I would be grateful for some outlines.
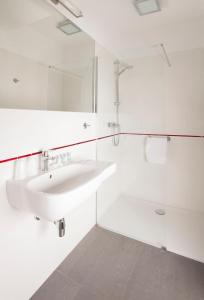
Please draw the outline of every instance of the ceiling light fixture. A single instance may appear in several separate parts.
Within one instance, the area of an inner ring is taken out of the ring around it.
[[[71,2],[68,0],[49,0],[56,5],[61,5],[65,8],[73,15],[77,18],[82,17],[83,17],[83,15],[82,11]]]
[[[67,35],[70,35],[81,32],[81,29],[78,27],[73,23],[69,20],[66,20],[62,22],[57,25],[57,28],[61,30],[61,31]]]
[[[137,10],[140,16],[146,15],[148,14],[155,13],[161,11],[161,8],[159,3],[158,0],[135,0],[134,3]]]

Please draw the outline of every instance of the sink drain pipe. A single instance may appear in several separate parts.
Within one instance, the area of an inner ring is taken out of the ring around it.
[[[66,225],[65,220],[64,218],[60,219],[59,221],[55,221],[54,223],[58,228],[58,233],[59,237],[64,237],[65,235],[65,229]]]
[[[66,225],[65,220],[64,218],[60,219],[59,221],[55,221],[54,223],[58,228],[58,233],[59,237],[64,237],[65,235],[65,229]],[[40,218],[37,216],[34,217],[36,221],[40,221]]]
[[[65,219],[63,218],[61,219],[56,223],[58,227],[59,238],[60,237],[64,237],[65,235],[65,228],[66,226]]]

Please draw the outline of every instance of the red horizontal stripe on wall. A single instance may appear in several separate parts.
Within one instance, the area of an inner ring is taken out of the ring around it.
[[[75,146],[87,143],[94,142],[98,140],[100,140],[112,137],[121,134],[111,134],[113,135],[109,135],[92,139],[78,142],[71,144],[61,146],[49,149],[50,150],[57,150],[61,149]],[[1,160],[0,159],[0,164],[3,163],[9,162],[25,158],[33,156],[39,155],[43,152],[42,151],[38,151],[38,152],[31,153],[23,155],[13,157]]]
[[[204,138],[204,135],[196,135],[178,134],[173,134],[151,133],[137,133],[125,132],[121,133],[115,134],[99,137],[92,139],[78,142],[71,144],[61,146],[49,149],[52,150],[57,150],[61,149],[75,146],[96,141],[101,140],[115,136],[120,135],[125,135],[144,136],[162,136],[171,137],[190,138]],[[39,155],[43,152],[42,151],[38,151],[38,152],[31,153],[23,155],[13,157],[1,160],[0,159],[0,164],[25,158],[33,156]]]
[[[19,156],[15,157],[8,158],[3,160],[0,160],[0,163],[3,163],[12,161],[20,159],[29,157],[41,154],[43,152],[40,151],[38,152],[32,153]]]

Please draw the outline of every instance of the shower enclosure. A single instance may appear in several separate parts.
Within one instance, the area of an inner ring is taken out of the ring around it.
[[[116,102],[109,109],[109,117],[114,118],[116,113],[114,144],[110,143],[112,138],[97,141],[97,155],[99,160],[113,161],[117,162],[117,173],[97,192],[97,222],[99,226],[144,242],[200,261],[204,261],[204,243],[202,238],[204,225],[204,211],[202,186],[204,163],[203,157],[204,145],[204,107],[203,100],[204,88],[202,82],[204,50],[192,50],[191,51],[177,52],[170,54],[168,58],[171,63],[171,67],[158,55],[132,59],[127,62],[135,67],[127,72],[123,73],[126,69],[121,68],[117,61],[113,68],[109,63],[109,72],[113,73],[113,84],[116,89]],[[145,144],[148,136],[159,137],[169,137],[170,141],[167,144],[166,162],[162,163],[153,163],[146,160],[145,153]],[[99,80],[106,80],[106,78],[99,71]],[[105,122],[102,117],[101,124]]]

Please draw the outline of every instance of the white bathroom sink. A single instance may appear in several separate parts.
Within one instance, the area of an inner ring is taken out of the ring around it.
[[[86,199],[94,193],[102,183],[106,179],[114,173],[116,169],[116,164],[108,162],[86,161],[71,163],[66,166],[32,177],[21,180],[11,180],[7,181],[7,189],[8,199],[11,205],[21,210],[28,211],[37,216],[50,221],[57,221],[61,219],[78,206]]]

